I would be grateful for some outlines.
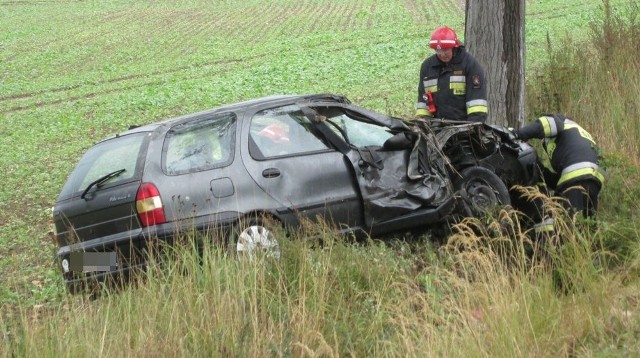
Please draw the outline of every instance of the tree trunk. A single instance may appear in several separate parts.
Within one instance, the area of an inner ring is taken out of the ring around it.
[[[466,0],[465,29],[465,47],[485,67],[488,96],[489,114],[487,122],[517,128],[524,122],[524,56],[525,50],[524,37],[525,0],[507,0],[503,1],[487,0]]]

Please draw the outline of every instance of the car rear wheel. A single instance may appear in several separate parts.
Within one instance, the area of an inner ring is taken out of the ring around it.
[[[476,166],[466,168],[460,172],[458,180],[454,182],[455,187],[460,193],[462,197],[462,213],[468,216],[478,217],[492,212],[496,209],[511,204],[509,192],[505,184],[496,174],[485,168]]]
[[[279,259],[281,254],[279,242],[268,224],[271,220],[261,218],[254,216],[240,220],[238,224],[234,227],[229,245],[229,253],[238,258],[246,258],[250,260],[261,258],[266,258]]]

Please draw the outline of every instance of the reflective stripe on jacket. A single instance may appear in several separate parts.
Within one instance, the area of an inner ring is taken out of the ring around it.
[[[604,182],[604,176],[601,170],[597,164],[590,162],[580,162],[568,166],[562,170],[560,177],[556,185],[559,186],[579,179],[585,177],[593,177],[602,185]]]

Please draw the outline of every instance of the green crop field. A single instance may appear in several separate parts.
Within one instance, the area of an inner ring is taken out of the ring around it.
[[[0,190],[0,264],[3,274],[0,299],[30,299],[38,303],[57,283],[57,272],[52,263],[52,242],[48,236],[50,208],[63,182],[82,152],[97,140],[134,124],[148,123],[230,102],[272,94],[330,92],[342,94],[365,106],[399,115],[410,115],[413,111],[418,68],[427,51],[426,38],[435,25],[447,24],[462,31],[464,13],[462,1],[347,1],[339,5],[332,1],[278,1],[170,2],[119,1],[109,2],[28,1],[5,1],[0,4],[0,67],[2,78],[0,90],[0,142],[3,185]],[[555,37],[571,33],[588,37],[589,21],[603,13],[600,2],[578,2],[532,1],[527,3],[526,30],[528,50],[540,54],[548,32]],[[536,58],[527,57],[530,64],[535,64]]]
[[[135,124],[145,124],[231,102],[275,94],[303,94],[327,92],[345,95],[357,104],[394,115],[410,117],[414,111],[419,65],[429,53],[427,37],[436,26],[449,25],[464,35],[464,0],[315,0],[133,1],[0,1],[0,251],[0,321],[21,314],[30,317],[35,310],[72,300],[65,295],[55,258],[56,247],[50,237],[50,210],[63,183],[82,153],[98,140]],[[549,44],[557,50],[569,42],[589,41],[604,15],[602,0],[526,0],[526,78],[533,78],[549,63]],[[625,15],[634,0],[610,0],[615,15]],[[629,188],[628,178],[621,175],[615,185]],[[333,353],[350,351],[336,343]],[[0,330],[0,342],[10,335]],[[637,301],[632,319],[638,320]],[[625,154],[616,153],[616,157],[623,163]],[[364,353],[356,343],[352,351]],[[137,355],[125,350],[118,353]]]

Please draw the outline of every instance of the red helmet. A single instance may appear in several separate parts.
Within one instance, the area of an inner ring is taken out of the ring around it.
[[[257,134],[263,137],[267,138],[276,143],[281,144],[286,144],[290,143],[290,138],[289,140],[288,134],[286,130],[280,126],[275,124],[271,124],[263,129],[259,132]]]
[[[435,29],[431,35],[430,42],[430,47],[437,50],[444,49],[452,48],[456,48],[460,46],[460,42],[457,37],[456,33],[450,27],[443,26]]]

